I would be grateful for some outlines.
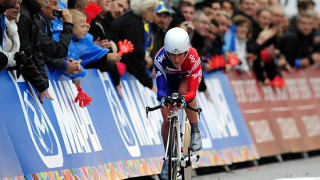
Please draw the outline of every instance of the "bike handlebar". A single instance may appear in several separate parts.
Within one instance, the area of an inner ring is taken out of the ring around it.
[[[154,111],[163,107],[162,106],[160,103],[160,105],[152,107],[147,106],[146,109],[146,116],[148,119],[148,115],[149,111]],[[193,107],[188,104],[187,104],[185,108],[186,108],[198,113],[199,118],[200,116],[200,112],[201,114],[202,110],[201,108],[197,108]]]

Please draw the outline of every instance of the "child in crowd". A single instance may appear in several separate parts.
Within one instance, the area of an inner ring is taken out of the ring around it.
[[[68,53],[67,58],[66,56],[67,61],[77,60],[79,63],[79,67],[81,62],[80,57],[80,53],[78,48],[76,44],[77,39],[80,39],[84,37],[87,33],[89,28],[88,26],[89,26],[86,22],[86,15],[81,12],[77,10],[69,10],[72,15],[74,27],[73,25],[73,37],[69,45]],[[85,75],[85,70],[82,66],[80,72],[76,74],[68,74],[63,71],[59,69],[57,69],[57,71],[71,78],[75,84],[76,85],[80,85],[81,80],[81,76],[83,78]]]
[[[94,44],[92,35],[88,33],[90,25],[86,23],[87,16],[79,10],[74,9],[70,9],[70,12],[74,18],[73,21],[74,26],[73,31],[73,37],[70,43],[69,47],[68,58],[77,59],[82,59],[81,64],[87,69],[92,69],[90,68],[98,69],[103,72],[109,72],[114,84],[115,84],[117,90],[120,97],[122,97],[121,93],[122,87],[120,83],[120,76],[119,71],[116,64],[117,61],[111,59],[119,59],[120,61],[120,56],[116,53],[111,53],[109,49],[102,48]]]

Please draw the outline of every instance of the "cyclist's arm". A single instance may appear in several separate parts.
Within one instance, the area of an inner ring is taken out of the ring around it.
[[[193,69],[191,69],[191,73],[188,78],[188,92],[184,95],[186,103],[187,102],[188,102],[195,98],[198,86],[199,86],[202,76],[202,71],[201,67],[200,58],[199,58],[193,67]]]
[[[167,84],[164,70],[160,63],[158,61],[154,61],[155,63],[156,79],[157,87],[158,91],[157,92],[157,96],[158,100],[161,100],[163,96],[168,95],[166,94]]]

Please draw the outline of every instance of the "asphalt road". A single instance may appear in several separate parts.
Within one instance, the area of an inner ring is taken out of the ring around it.
[[[313,156],[309,156],[308,158],[302,158],[302,156],[299,158],[295,157],[295,159],[291,159],[287,160],[284,157],[283,162],[275,161],[266,163],[261,165],[255,166],[252,165],[248,167],[233,167],[237,169],[232,170],[233,166],[230,166],[230,172],[226,172],[224,171],[216,173],[208,173],[210,174],[204,172],[198,173],[199,174],[191,179],[196,180],[320,180],[320,155]]]
[[[285,155],[281,156],[283,160],[281,163],[276,157],[263,158],[256,162],[260,165],[255,166],[253,162],[247,162],[230,165],[228,167],[230,171],[227,173],[225,168],[221,166],[206,168],[201,168],[196,170],[193,174],[192,180],[320,180],[320,153],[319,151],[314,154],[310,153],[308,158],[303,158],[302,154],[289,155]],[[159,180],[158,176],[150,176],[148,177],[130,178],[136,180]]]

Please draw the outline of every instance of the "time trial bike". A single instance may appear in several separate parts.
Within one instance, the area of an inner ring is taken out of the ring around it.
[[[168,118],[170,122],[170,125],[164,160],[168,160],[168,176],[170,180],[174,180],[181,175],[183,180],[191,179],[192,163],[193,159],[194,160],[198,161],[199,157],[196,153],[192,153],[190,149],[191,131],[190,125],[186,116],[185,112],[183,112],[181,123],[179,117],[179,108],[182,102],[179,98],[179,93],[173,93],[172,96],[169,96],[167,101],[163,104],[169,108],[171,114]],[[201,108],[197,108],[190,106],[188,104],[184,107],[198,113],[200,119],[200,114],[202,110]],[[154,107],[146,107],[146,111],[147,117],[149,112],[162,108],[161,104]]]

